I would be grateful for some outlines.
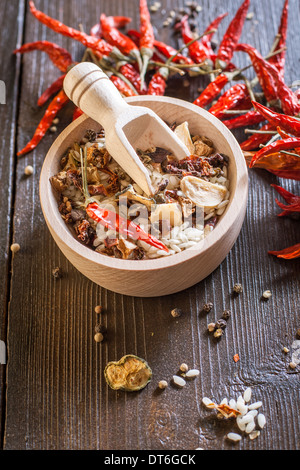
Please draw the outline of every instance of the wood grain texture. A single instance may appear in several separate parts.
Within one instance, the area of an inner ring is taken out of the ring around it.
[[[14,199],[15,173],[15,153],[16,123],[18,107],[18,93],[21,61],[13,56],[12,53],[22,39],[24,15],[24,1],[12,0],[14,1],[4,1],[1,6],[7,14],[1,16],[0,23],[1,32],[0,39],[0,59],[1,67],[0,80],[4,82],[5,88],[5,96],[1,96],[0,115],[1,138],[0,143],[0,178],[1,182],[0,189],[0,216],[1,220],[0,229],[0,300],[1,311],[0,324],[0,340],[6,344],[7,324],[7,304],[9,299],[10,285],[10,266],[11,256],[9,248],[12,235],[12,216]],[[5,393],[5,365],[0,364],[0,399],[1,419],[0,424],[1,444],[4,430],[3,425]]]
[[[44,222],[38,199],[38,178],[43,159],[54,138],[50,133],[34,151],[18,161],[15,176],[14,239],[20,243],[21,251],[13,258],[8,319],[8,338],[7,395],[5,406],[5,449],[193,449],[200,447],[207,449],[299,449],[299,369],[292,371],[287,367],[291,356],[282,352],[282,346],[291,347],[299,322],[299,261],[278,260],[267,255],[267,249],[280,249],[298,242],[299,232],[298,221],[278,219],[273,188],[269,184],[283,181],[263,171],[251,171],[249,175],[250,191],[246,219],[237,242],[219,268],[197,285],[175,295],[149,299],[135,298],[112,293],[99,287],[79,274],[66,260],[55,245]],[[252,386],[254,399],[262,400],[267,424],[259,438],[253,441],[245,438],[235,447],[223,438],[234,427],[231,423],[219,421],[200,405],[203,395],[220,400],[226,396],[237,396],[248,386]],[[19,150],[29,140],[43,112],[34,105],[39,95],[59,74],[43,54],[36,52],[24,56],[17,133]],[[100,12],[133,16],[133,27],[137,25],[137,0],[122,2],[115,0],[53,1],[35,0],[38,8],[70,25],[82,23],[87,30],[96,22]],[[146,358],[153,370],[153,380],[143,392],[127,394],[110,390],[103,377],[103,369],[108,361],[118,359],[128,352]],[[252,0],[250,9],[256,16],[245,24],[242,40],[253,44],[265,54],[276,35],[283,0]],[[299,76],[299,27],[300,17],[298,0],[290,0],[290,11],[286,79],[288,83]],[[42,39],[54,40],[72,52],[74,59],[79,60],[83,53],[83,46],[69,39],[58,36],[27,14],[24,42]],[[241,1],[223,0],[203,0],[199,23],[205,27],[218,14],[229,10],[217,36],[219,40]],[[160,393],[156,389],[159,379],[170,380],[182,362],[200,369],[200,376],[181,391],[171,387]],[[157,36],[177,47],[177,41],[162,24],[167,12],[184,3],[180,1],[162,0],[162,10],[153,15]],[[167,94],[192,101],[205,80],[190,79],[187,88],[177,78],[170,80]],[[231,308],[232,314],[225,335],[218,343],[207,334],[206,324],[220,317],[224,308]],[[106,341],[100,345],[93,340],[94,328],[99,319],[93,308],[100,303],[104,308],[101,321],[107,328]],[[62,112],[58,132],[69,122],[72,110],[70,106]],[[242,282],[244,293],[235,298],[230,295],[234,282]],[[25,180],[22,176],[26,164],[34,165],[35,175]],[[200,313],[203,304],[208,301],[214,302],[214,309],[206,316]],[[62,267],[63,278],[55,281],[51,275],[51,269],[56,266]],[[175,307],[182,308],[185,313],[179,318],[173,318],[169,311]],[[269,288],[273,295],[268,301],[262,301],[261,293]],[[285,188],[297,191],[295,182],[284,182]],[[232,356],[238,352],[241,361],[235,363]],[[245,63],[247,59],[241,55],[237,59],[237,63]],[[7,229],[0,240],[7,244]],[[16,95],[10,94],[12,106]]]

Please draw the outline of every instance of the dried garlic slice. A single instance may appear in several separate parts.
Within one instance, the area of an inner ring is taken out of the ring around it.
[[[158,204],[152,212],[150,217],[151,223],[161,220],[166,220],[170,222],[171,226],[175,226],[183,224],[182,223],[182,213],[180,205],[177,203],[165,203],[163,204]]]
[[[209,210],[214,208],[218,206],[222,201],[225,197],[227,190],[225,187],[215,184],[209,182],[197,177],[191,176],[185,176],[181,181],[180,186],[186,197],[190,199],[192,202],[198,206],[204,207],[204,210]]]
[[[181,141],[185,144],[191,155],[195,154],[195,148],[191,138],[187,121],[186,121],[179,125],[175,128],[174,132]]]

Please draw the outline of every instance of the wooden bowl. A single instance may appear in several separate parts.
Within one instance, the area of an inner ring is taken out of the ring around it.
[[[244,157],[236,140],[230,131],[216,118],[206,111],[188,102],[170,97],[139,96],[126,99],[131,104],[149,107],[168,123],[188,121],[191,133],[204,135],[212,140],[217,150],[229,156],[228,177],[230,181],[230,202],[213,231],[193,248],[162,258],[146,260],[126,260],[107,257],[96,252],[80,243],[62,219],[57,206],[57,197],[48,179],[58,172],[60,159],[69,146],[81,139],[87,129],[99,130],[100,125],[85,115],[77,119],[64,130],[49,149],[42,168],[40,179],[40,200],[44,216],[49,229],[58,246],[70,262],[84,275],[99,285],[115,292],[138,297],[152,297],[175,293],[191,286],[202,280],[218,267],[230,250],[238,237],[245,215],[248,191],[248,174]]]

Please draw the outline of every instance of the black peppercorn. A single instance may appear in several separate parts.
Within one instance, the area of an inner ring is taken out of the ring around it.
[[[213,307],[213,303],[209,302],[207,303],[203,306],[202,311],[206,313],[209,313]]]
[[[174,317],[179,317],[181,316],[183,312],[182,310],[178,308],[174,308],[171,312],[171,315]]]
[[[87,130],[84,136],[84,138],[91,142],[95,140],[97,136],[97,135],[95,131],[90,129],[91,130]]]
[[[229,310],[225,310],[222,315],[222,319],[223,319],[227,321],[231,315],[231,311]]]
[[[220,319],[216,322],[215,327],[217,329],[225,329],[227,325],[227,321],[224,319],[222,318]]]

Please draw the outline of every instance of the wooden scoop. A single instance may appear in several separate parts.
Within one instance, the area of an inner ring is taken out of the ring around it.
[[[117,89],[102,70],[94,63],[83,62],[73,67],[66,76],[64,82],[64,90],[67,95],[83,112],[103,126],[105,133],[105,143],[107,150],[128,175],[136,182],[147,195],[152,195],[155,190],[152,186],[148,171],[145,167],[136,153],[137,148],[144,150],[154,146],[164,148],[180,160],[189,154],[188,149],[167,125],[151,110],[145,107],[128,105]]]

